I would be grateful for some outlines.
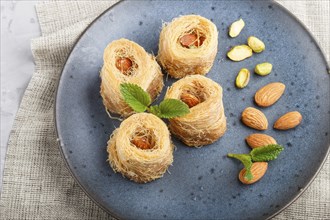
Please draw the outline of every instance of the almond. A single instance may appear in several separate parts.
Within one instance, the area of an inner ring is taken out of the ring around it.
[[[195,96],[191,94],[187,93],[183,93],[181,96],[181,100],[189,106],[189,108],[191,108],[195,106],[200,103],[199,99]]]
[[[119,58],[117,59],[115,64],[117,69],[121,71],[120,72],[124,74],[125,75],[127,75],[127,71],[132,67],[132,62],[129,58],[123,57],[125,58]]]
[[[249,127],[259,130],[266,130],[268,127],[268,122],[266,117],[261,111],[257,109],[252,107],[247,107],[242,113],[241,119],[244,124]]]
[[[272,137],[268,135],[264,134],[257,133],[253,134],[252,134],[246,137],[245,139],[248,145],[252,148],[262,147],[265,146],[273,144],[277,144],[276,140]]]
[[[244,68],[242,68],[239,72],[236,78],[236,85],[238,88],[242,88],[246,87],[249,82],[250,76],[250,71],[248,69]]]
[[[293,112],[289,112],[280,117],[274,124],[274,128],[280,130],[287,130],[295,127],[301,123],[302,119],[302,115],[297,111],[291,111]]]
[[[130,142],[133,144],[137,147],[144,150],[147,149],[151,149],[152,147],[148,140],[148,138],[144,137],[136,137]]]
[[[196,47],[198,47],[202,45],[205,39],[205,37],[201,36],[200,35],[199,39],[196,33],[190,33],[192,34],[187,34],[183,36],[180,38],[180,42],[183,47],[189,48],[194,45]]]
[[[251,167],[251,171],[252,175],[253,176],[251,180],[247,180],[245,177],[246,169],[244,168],[240,171],[239,176],[239,180],[244,184],[252,184],[256,182],[262,178],[266,172],[268,167],[268,163],[266,162],[254,162]]]
[[[180,40],[181,45],[188,48],[192,45],[197,41],[197,35],[193,33],[189,34],[187,34],[181,37]]]
[[[263,107],[267,107],[272,105],[277,101],[278,101],[284,92],[285,88],[285,86],[283,83],[277,82],[273,82],[275,83],[270,83],[263,87],[258,90],[255,95],[255,101],[257,105]]]

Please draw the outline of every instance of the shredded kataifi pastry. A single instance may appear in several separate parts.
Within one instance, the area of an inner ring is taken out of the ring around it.
[[[188,76],[175,82],[167,91],[165,98],[178,99],[186,103],[190,108],[190,113],[184,116],[175,118],[169,120],[169,127],[172,134],[173,134],[183,141],[186,145],[198,147],[212,143],[219,139],[226,131],[226,119],[222,99],[222,87],[212,80],[204,76],[198,75],[194,75],[192,76]]]
[[[119,114],[126,117],[133,113],[133,111],[124,101],[120,92],[120,83],[131,83],[136,84],[149,93],[152,99],[155,99],[162,89],[163,87],[163,76],[160,67],[153,56],[149,54],[139,45],[132,41],[125,39],[120,39],[112,42],[108,45],[104,51],[104,64],[100,74],[101,80],[101,95],[103,99],[103,102],[107,110],[113,113]]]
[[[109,154],[108,159],[113,170],[120,173],[129,179],[139,183],[144,183],[149,182],[158,178],[161,178],[173,161],[173,146],[170,137],[169,131],[165,123],[155,115],[147,113],[137,113],[129,117],[122,122],[119,128],[114,131],[108,143],[107,150]]]
[[[159,49],[157,59],[166,71],[174,78],[181,78],[187,75],[199,74],[204,75],[210,71],[217,53],[218,39],[218,32],[214,23],[207,19],[198,15],[186,15],[174,19],[169,24],[165,24],[160,34]]]

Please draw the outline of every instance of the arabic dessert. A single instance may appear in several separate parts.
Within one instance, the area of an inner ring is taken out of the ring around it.
[[[101,95],[103,99],[103,102],[107,110],[113,113],[119,114],[124,117],[131,115],[133,111],[124,101],[120,92],[120,84],[125,82],[136,84],[149,93],[152,99],[154,100],[163,88],[163,76],[160,67],[153,56],[149,54],[139,45],[132,41],[125,39],[120,39],[112,42],[105,48],[103,57],[104,63],[100,74],[101,80]]]
[[[160,34],[159,45],[159,49],[157,59],[165,70],[174,78],[181,78],[187,75],[199,74],[204,75],[210,71],[217,53],[218,39],[218,34],[217,27],[210,20],[198,15],[186,15],[174,19],[168,24],[164,25]]]
[[[162,177],[169,165],[171,165],[173,161],[173,146],[170,137],[169,131],[165,123],[155,115],[147,113],[138,113],[129,117],[122,122],[119,128],[114,131],[108,143],[107,151],[108,153],[108,159],[113,170],[120,173],[129,179],[139,183],[145,183]]]
[[[174,99],[178,99],[186,103],[190,108],[190,113],[187,114],[181,117],[174,118],[169,120],[169,128],[172,134],[173,134],[183,141],[186,145],[197,147],[210,144],[219,139],[226,132],[226,119],[222,99],[222,87],[212,80],[204,76],[198,75],[194,75],[192,76],[188,76],[173,83],[166,93],[165,98]]]

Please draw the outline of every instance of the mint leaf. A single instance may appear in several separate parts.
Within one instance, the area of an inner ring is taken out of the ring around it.
[[[252,180],[253,176],[251,170],[251,168],[247,169],[246,167],[246,172],[244,177],[246,177],[244,178],[248,180],[248,181]]]
[[[176,99],[165,99],[158,105],[160,106],[151,106],[149,110],[150,110],[150,112],[161,118],[170,118],[179,117],[189,113],[190,111],[188,105],[181,101]]]
[[[148,111],[152,113],[161,118],[170,118],[179,117],[184,115],[190,112],[188,105],[181,101],[176,99],[166,99],[161,102],[158,106],[156,105],[149,108],[148,107],[151,103],[150,95],[137,85],[128,83],[122,83],[120,86],[120,90],[124,100],[135,112],[143,112],[148,109]]]
[[[248,154],[228,154],[228,157],[234,158],[240,160],[243,164],[246,170],[245,177],[247,180],[251,180],[253,177],[252,173],[251,172],[252,160],[250,155]]]
[[[151,103],[151,99],[149,94],[142,89],[142,88],[135,84],[127,83],[122,83],[120,86],[120,91],[122,95],[125,102],[136,112],[144,112]]]
[[[262,147],[254,148],[250,153],[252,160],[252,161],[261,162],[273,160],[277,158],[277,157],[284,148],[280,145],[274,144],[273,145],[269,145]]]
[[[149,108],[149,112],[161,118],[161,113],[160,109],[158,105],[154,105],[156,106],[152,106]]]

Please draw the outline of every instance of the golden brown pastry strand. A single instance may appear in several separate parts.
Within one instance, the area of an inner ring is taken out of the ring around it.
[[[174,78],[181,78],[187,75],[199,74],[204,75],[211,69],[217,52],[218,38],[218,32],[216,26],[209,20],[203,17],[196,15],[186,15],[173,19],[170,23],[165,25],[160,33],[159,48],[157,59],[164,69]]]
[[[222,87],[210,79],[200,75],[196,75],[192,76],[188,76],[175,82],[168,90],[165,96],[167,98],[181,99],[184,93],[193,94],[200,102],[190,108],[190,113],[182,117],[173,118],[169,120],[169,127],[171,132],[189,146],[195,146],[197,147],[213,143],[221,137],[226,132],[226,119],[222,99]]]
[[[108,142],[107,151],[109,153],[108,158],[111,166],[115,172],[119,172],[129,179],[139,183],[145,183],[162,177],[168,167],[173,161],[173,145],[171,142],[169,130],[164,122],[154,115],[147,113],[138,113],[129,117],[122,122],[119,128],[116,129],[111,136]],[[148,142],[149,147],[145,148],[138,145],[134,140],[140,139],[143,138]]]
[[[148,92],[153,100],[158,96],[163,87],[163,76],[160,67],[153,56],[149,54],[140,46],[134,42],[126,39],[120,39],[112,42],[105,48],[104,55],[104,64],[100,73],[101,81],[101,95],[106,109],[113,113],[119,114],[126,118],[134,112],[123,100],[120,91],[120,83],[131,83],[139,85],[143,89]]]

